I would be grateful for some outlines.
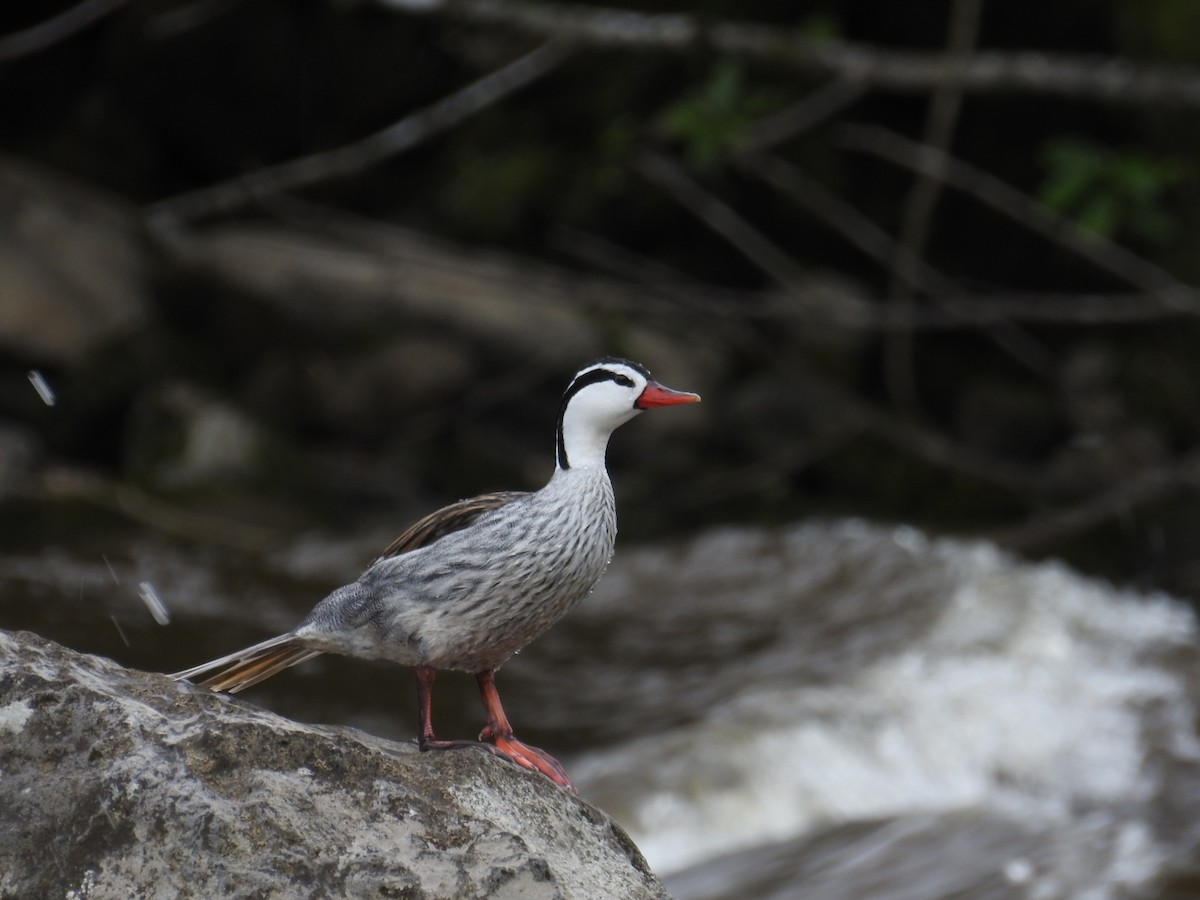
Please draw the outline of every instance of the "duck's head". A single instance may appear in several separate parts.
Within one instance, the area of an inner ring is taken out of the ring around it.
[[[645,409],[656,407],[698,402],[701,398],[696,394],[674,390],[657,383],[645,367],[637,363],[613,357],[607,357],[592,362],[579,370],[564,393],[557,423],[557,464],[560,469],[589,465],[602,464],[609,437],[615,429]]]

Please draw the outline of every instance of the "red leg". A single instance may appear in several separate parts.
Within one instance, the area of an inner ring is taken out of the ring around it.
[[[422,751],[484,746],[488,750],[494,749],[487,745],[481,745],[478,741],[462,740],[438,740],[435,736],[432,724],[431,705],[432,687],[436,677],[436,671],[430,666],[418,666],[416,670],[417,681],[418,737],[418,746]]]
[[[436,741],[432,725],[431,704],[432,687],[436,677],[436,672],[432,667],[420,666],[416,670],[417,683],[418,737],[419,746],[423,751],[429,742]]]
[[[542,750],[517,740],[502,706],[495,684],[494,671],[487,670],[476,674],[488,722],[479,737],[481,741],[491,741],[499,754],[521,766],[541,773],[561,787],[574,793],[576,789],[560,763]]]
[[[456,749],[466,747],[478,747],[523,767],[539,772],[564,789],[575,792],[574,786],[561,765],[545,752],[515,739],[512,728],[502,707],[494,680],[494,671],[479,672],[476,677],[481,691],[487,722],[477,741],[463,740],[438,740],[432,727],[431,706],[432,687],[437,674],[432,667],[420,666],[416,668],[418,709],[418,744],[421,751]]]

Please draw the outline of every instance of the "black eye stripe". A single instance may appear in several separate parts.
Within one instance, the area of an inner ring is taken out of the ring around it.
[[[586,372],[576,378],[567,389],[563,397],[564,404],[583,388],[594,384],[606,381],[611,381],[626,387],[634,387],[634,381],[622,373],[602,368],[598,368]]]

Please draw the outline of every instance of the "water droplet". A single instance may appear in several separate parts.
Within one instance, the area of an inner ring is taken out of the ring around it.
[[[139,596],[157,623],[161,625],[169,625],[170,618],[167,610],[151,583],[143,581],[139,585]]]
[[[126,646],[126,647],[130,647],[131,645],[115,615],[110,615],[110,618],[114,625],[119,635]]]
[[[42,401],[48,406],[54,406],[56,402],[56,398],[55,393],[39,370],[30,370],[28,373],[28,379]]]

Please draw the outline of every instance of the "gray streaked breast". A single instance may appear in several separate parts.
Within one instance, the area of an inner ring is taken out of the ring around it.
[[[616,534],[615,504],[607,473],[601,468],[559,471],[543,489],[483,515],[471,527],[447,535],[421,549],[377,561],[357,582],[333,593],[315,609],[300,629],[311,639],[337,651],[472,672],[496,668],[545,631],[594,588],[611,558]]]

